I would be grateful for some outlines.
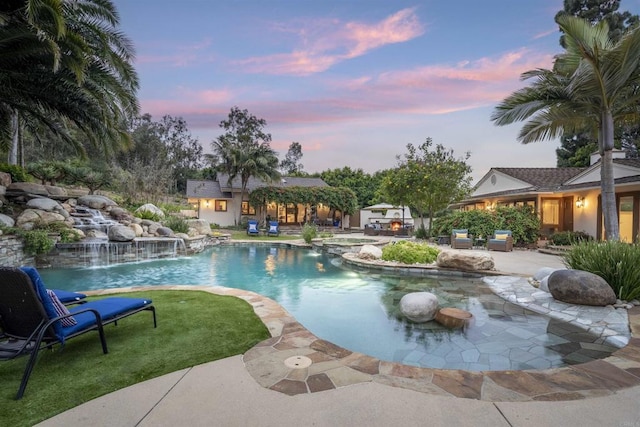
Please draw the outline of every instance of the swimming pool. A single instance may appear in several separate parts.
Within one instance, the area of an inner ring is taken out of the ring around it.
[[[74,291],[132,286],[172,285],[217,285],[249,290],[274,299],[315,335],[345,348],[385,360],[423,367],[472,370],[545,369],[606,357],[617,348],[594,343],[598,337],[590,337],[581,329],[537,314],[507,302],[497,296],[479,279],[462,279],[450,277],[412,277],[387,275],[356,271],[341,265],[341,259],[309,250],[280,246],[226,245],[212,248],[193,257],[82,269],[44,269],[40,271],[47,286]],[[434,322],[417,324],[404,319],[398,311],[398,303],[404,294],[416,291],[428,291],[437,294],[441,307],[459,307],[474,314],[474,322],[464,330],[449,330]]]

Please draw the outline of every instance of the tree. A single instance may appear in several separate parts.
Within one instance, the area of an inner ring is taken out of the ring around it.
[[[172,171],[173,179],[173,190],[176,192],[182,192],[186,191],[186,180],[196,177],[199,170],[202,166],[203,150],[197,139],[192,137],[188,129],[186,121],[180,117],[175,118],[169,115],[164,115],[159,125],[160,139],[166,148],[168,159],[167,159]]]
[[[9,152],[9,163],[17,163],[23,128],[46,127],[69,144],[78,144],[65,129],[72,124],[86,134],[94,144],[101,146],[107,154],[131,142],[123,124],[138,110],[136,94],[138,79],[132,64],[133,49],[129,41],[117,28],[119,18],[111,0],[66,1],[62,0],[14,0],[0,4],[0,128],[0,145]]]
[[[281,178],[278,169],[279,162],[275,151],[270,147],[271,135],[263,131],[267,121],[259,119],[249,113],[247,109],[241,110],[236,106],[231,109],[227,120],[220,121],[220,127],[226,131],[212,142],[215,166],[218,172],[228,173],[228,185],[231,186],[234,179],[240,177],[241,191],[240,204],[237,208],[238,216],[237,224],[241,224],[242,216],[241,204],[243,202],[249,178],[254,177],[267,181],[275,180]]]
[[[611,40],[606,20],[592,26],[588,21],[570,16],[559,16],[557,21],[565,35],[566,51],[556,56],[552,70],[540,69],[524,72],[522,79],[535,79],[530,85],[511,94],[496,107],[491,118],[499,126],[527,120],[517,138],[524,144],[557,137],[566,132],[576,132],[589,129],[598,134],[598,147],[601,158],[601,194],[606,240],[619,240],[619,227],[616,207],[612,151],[614,147],[614,130],[616,124],[638,123],[640,116],[637,107],[640,97],[636,90],[640,81],[638,70],[640,59],[640,31],[638,27],[629,31],[617,42]]]
[[[202,163],[202,148],[197,139],[193,138],[188,129],[187,123],[183,118],[166,115],[158,122],[152,120],[152,115],[145,114],[132,120],[129,127],[134,143],[130,150],[121,152],[117,157],[118,164],[134,177],[134,183],[138,183],[138,189],[132,193],[137,193],[144,188],[152,194],[158,194],[168,192],[183,192],[186,188],[186,180],[198,176]],[[130,183],[126,186],[131,190],[136,187]]]
[[[366,173],[361,169],[354,170],[347,166],[342,168],[330,169],[320,172],[320,176],[324,182],[331,186],[338,187],[346,187],[350,189],[356,194],[358,201],[358,207],[361,208],[372,205],[381,181]]]
[[[281,171],[282,170],[283,174],[290,175],[298,174],[303,172],[303,165],[299,163],[301,158],[303,157],[301,144],[297,142],[292,142],[290,145],[287,153],[284,160],[281,161],[280,166]]]
[[[564,8],[556,14],[556,18],[567,15],[574,16],[588,20],[592,25],[604,20],[609,24],[609,35],[613,41],[618,41],[627,29],[638,23],[639,19],[638,15],[632,15],[629,11],[619,12],[620,0],[564,0]],[[561,145],[556,151],[558,167],[579,167],[590,166],[590,154],[597,150],[597,140],[588,132],[579,132],[573,133],[564,133],[561,138]],[[564,33],[560,38],[560,46],[566,47]]]
[[[586,167],[590,165],[590,154],[597,150],[597,142],[594,140],[589,132],[581,132],[579,133],[565,133],[561,138],[561,144],[560,148],[556,149],[557,163],[557,167]]]
[[[407,145],[407,153],[403,157],[397,156],[398,166],[386,175],[382,184],[382,190],[389,202],[395,205],[407,205],[416,211],[422,220],[427,213],[429,218],[429,236],[431,233],[431,224],[435,213],[446,208],[450,204],[463,199],[469,192],[471,188],[471,168],[466,162],[471,155],[467,152],[462,158],[455,158],[453,150],[448,150],[440,144],[436,145],[432,151],[433,142],[431,138],[427,138],[425,142],[416,148],[411,144]]]

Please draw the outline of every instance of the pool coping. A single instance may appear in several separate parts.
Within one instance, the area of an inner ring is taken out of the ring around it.
[[[473,371],[426,368],[385,361],[340,347],[316,336],[309,331],[275,301],[256,293],[239,289],[214,286],[156,285],[152,290],[195,290],[237,297],[249,303],[270,332],[271,337],[248,350],[243,356],[245,367],[254,380],[263,387],[289,395],[313,393],[369,382],[373,382],[418,391],[430,395],[454,397],[496,402],[546,401],[567,401],[612,395],[621,390],[640,385],[640,338],[633,337],[640,329],[640,306],[629,309],[628,314],[631,337],[627,345],[606,358],[568,367],[539,370]],[[148,290],[150,287],[130,287],[87,292],[92,295],[106,295],[115,293]],[[299,368],[284,362],[293,357],[310,358],[310,365]]]

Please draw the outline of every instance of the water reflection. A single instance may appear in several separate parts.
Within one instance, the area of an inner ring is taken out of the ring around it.
[[[591,347],[593,339],[575,331],[567,331],[564,323],[550,323],[548,319],[511,304],[494,295],[479,279],[470,279],[394,276],[344,268],[339,259],[308,250],[263,246],[227,246],[214,248],[198,255],[179,259],[120,265],[90,269],[58,269],[42,270],[42,276],[49,287],[75,291],[130,286],[149,286],[171,284],[228,286],[256,292],[276,300],[299,321],[317,336],[349,349],[387,360],[428,367],[477,370],[512,369],[536,369],[561,366],[578,359],[602,356],[608,349]],[[435,322],[413,323],[402,316],[398,308],[400,299],[408,292],[427,291],[437,295],[441,307],[456,307],[472,313],[475,321],[466,328],[450,330]]]

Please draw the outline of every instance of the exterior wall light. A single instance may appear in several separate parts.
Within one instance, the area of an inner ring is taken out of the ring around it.
[[[578,208],[582,208],[586,206],[586,202],[584,197],[578,197],[576,201],[576,207]]]

